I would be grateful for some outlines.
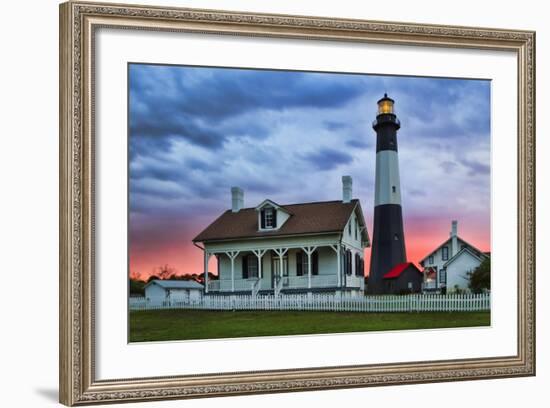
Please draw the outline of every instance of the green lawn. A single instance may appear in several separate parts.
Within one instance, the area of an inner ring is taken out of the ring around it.
[[[225,338],[284,335],[355,332],[392,330],[486,326],[490,325],[490,312],[439,312],[405,313],[315,312],[285,311],[215,311],[193,310],[156,310],[154,311],[130,311],[130,342],[179,340]]]

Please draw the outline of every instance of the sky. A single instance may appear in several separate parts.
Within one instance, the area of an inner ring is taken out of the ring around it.
[[[353,179],[353,197],[360,199],[370,237],[372,233],[374,197],[376,138],[372,123],[376,116],[377,102],[385,92],[395,100],[395,111],[401,122],[398,144],[405,237],[408,261],[417,262],[448,238],[452,220],[457,219],[459,236],[483,251],[490,251],[490,81],[480,80],[222,68],[131,64],[129,70],[129,273],[146,277],[163,265],[168,265],[180,274],[202,273],[202,251],[193,245],[192,239],[222,213],[231,207],[230,186],[243,187],[245,207],[254,207],[267,198],[282,205],[303,202],[337,200],[342,198],[341,176],[349,174]],[[365,249],[366,272],[369,264],[370,249]],[[214,256],[208,269],[216,271]]]

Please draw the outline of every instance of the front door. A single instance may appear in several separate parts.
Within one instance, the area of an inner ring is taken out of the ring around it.
[[[272,269],[271,280],[271,287],[274,288],[275,286],[275,281],[276,277],[281,276],[280,269],[281,264],[280,262],[280,258],[277,256],[273,257],[272,258]],[[285,255],[283,258],[283,267],[282,276],[287,277],[288,275],[288,259]]]

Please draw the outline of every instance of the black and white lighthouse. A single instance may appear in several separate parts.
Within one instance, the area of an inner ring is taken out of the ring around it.
[[[394,111],[394,101],[385,94],[383,98],[378,101],[378,111],[376,119],[373,123],[373,127],[377,134],[376,153],[375,196],[373,235],[370,268],[367,291],[371,294],[381,294],[387,292],[383,277],[395,266],[406,261],[406,256],[402,214],[397,141],[397,131],[400,127],[400,123]]]

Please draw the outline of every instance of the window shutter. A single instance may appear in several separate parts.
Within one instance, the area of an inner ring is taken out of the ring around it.
[[[349,250],[346,251],[347,274],[350,275],[352,274],[352,260],[351,251]]]
[[[314,251],[312,255],[312,275],[318,275],[319,271],[318,264],[318,252],[316,251]]]
[[[298,251],[296,254],[296,272],[297,276],[301,276],[303,275],[302,266],[302,257],[303,255],[301,251]]]
[[[272,226],[273,228],[277,228],[277,209],[275,208],[273,208],[272,213]]]
[[[344,271],[347,276],[348,274],[348,252],[349,251],[345,250],[344,255]]]
[[[248,256],[243,256],[242,259],[242,275],[243,279],[247,279],[248,277]]]
[[[265,210],[262,209],[260,213],[261,224],[261,228],[264,229],[265,227]]]

